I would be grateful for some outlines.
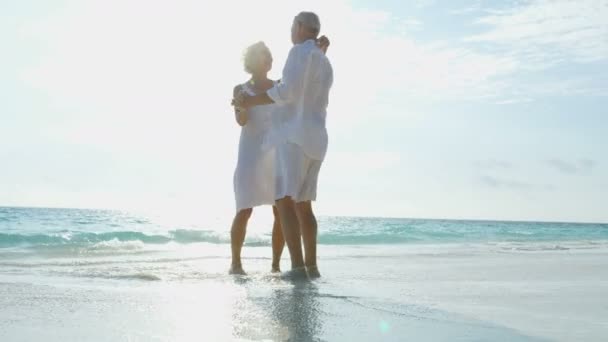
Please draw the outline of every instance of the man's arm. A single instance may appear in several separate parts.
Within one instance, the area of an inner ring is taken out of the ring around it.
[[[301,93],[302,81],[305,75],[306,67],[301,55],[301,50],[296,46],[291,49],[284,68],[281,82],[270,89],[265,93],[254,96],[243,96],[234,100],[232,105],[241,106],[247,108],[257,105],[261,105],[275,103],[283,104],[292,102],[296,99],[297,95]]]
[[[327,53],[328,48],[330,44],[329,38],[324,35],[320,37],[319,37],[316,42],[318,47],[322,50],[324,54],[328,54]]]
[[[308,65],[306,57],[310,58],[311,56],[297,46],[291,49],[284,68],[281,82],[264,93],[253,96],[242,96],[233,100],[233,104],[247,108],[254,106],[276,103],[282,104],[294,102],[302,92],[303,82]],[[327,45],[328,46],[328,41],[323,43]]]
[[[292,103],[297,100],[302,93],[303,82],[306,75],[308,65],[307,61],[307,57],[310,57],[309,53],[302,44],[294,46],[290,51],[285,66],[283,70],[281,82],[266,92],[266,94],[274,103],[283,104]]]

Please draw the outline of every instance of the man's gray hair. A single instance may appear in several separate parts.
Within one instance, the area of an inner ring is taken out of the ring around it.
[[[309,29],[310,31],[316,35],[318,35],[320,31],[321,27],[320,21],[318,15],[312,12],[300,12],[295,18],[295,20],[305,27]]]

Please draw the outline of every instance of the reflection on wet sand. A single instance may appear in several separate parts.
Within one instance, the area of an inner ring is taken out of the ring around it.
[[[318,297],[318,289],[313,283],[307,282],[300,282],[290,287],[273,289],[273,293],[271,297],[271,311],[272,317],[278,324],[278,338],[283,341],[287,340],[292,341],[316,341],[321,333],[322,327],[320,316],[322,315],[321,307]]]
[[[318,341],[322,333],[321,317],[322,313],[318,289],[316,285],[310,282],[286,283],[277,279],[271,280],[269,285],[266,281],[261,283],[240,279],[234,283],[246,287],[245,293],[232,303],[232,332],[234,337],[250,339],[269,339],[275,341]]]

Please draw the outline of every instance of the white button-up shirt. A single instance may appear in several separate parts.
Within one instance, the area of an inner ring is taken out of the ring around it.
[[[333,68],[322,50],[318,48],[314,40],[308,40],[300,44],[294,45],[290,51],[284,68],[281,81],[268,91],[267,95],[276,103],[282,106],[287,112],[277,114],[287,116],[283,127],[277,128],[282,130],[287,141],[299,145],[310,158],[323,161],[327,150],[328,138],[326,127],[326,121],[329,91],[333,82]]]

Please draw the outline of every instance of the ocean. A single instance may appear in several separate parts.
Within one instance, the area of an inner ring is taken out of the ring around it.
[[[478,221],[345,217],[319,217],[319,264],[323,277],[315,282],[292,283],[270,275],[270,221],[256,222],[249,230],[242,257],[248,276],[229,276],[227,272],[230,261],[229,217],[216,221],[172,219],[108,210],[21,208],[0,208],[0,341],[162,341],[219,340],[366,341],[440,340],[487,341],[601,340],[608,332],[608,224]],[[288,252],[285,248],[281,267],[288,269]]]

